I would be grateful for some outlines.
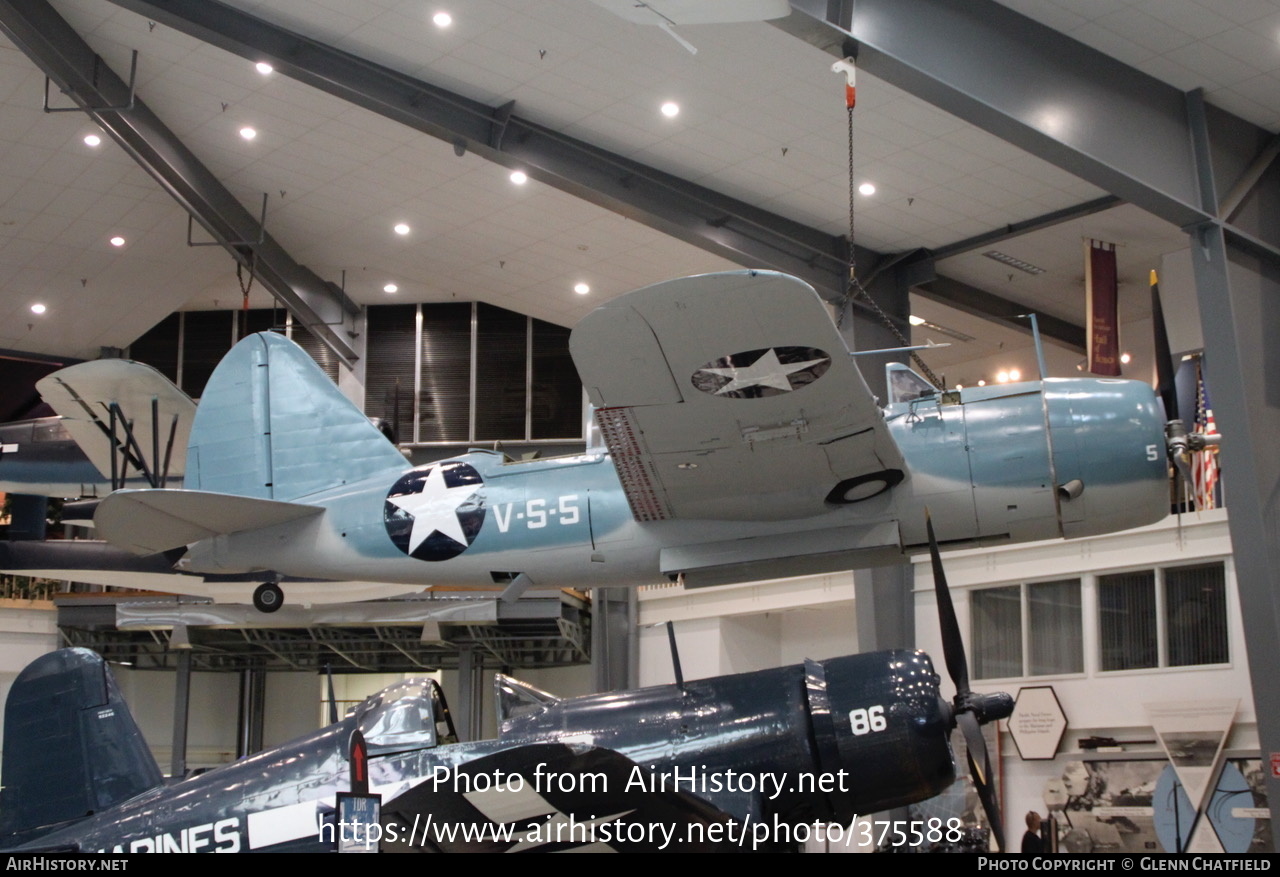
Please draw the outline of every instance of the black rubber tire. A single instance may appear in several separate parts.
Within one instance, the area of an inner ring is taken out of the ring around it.
[[[262,613],[272,613],[276,611],[283,605],[284,599],[283,593],[279,586],[274,583],[265,583],[258,586],[253,595],[253,606]]]

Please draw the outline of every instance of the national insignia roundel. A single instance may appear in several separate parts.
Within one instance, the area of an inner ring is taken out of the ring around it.
[[[471,465],[459,462],[447,462],[416,469],[400,477],[389,491],[384,506],[384,523],[391,541],[407,555],[425,561],[443,561],[458,556],[470,546],[480,532],[485,516],[482,478]]]
[[[694,387],[713,396],[741,399],[756,399],[791,392],[814,382],[826,372],[831,364],[831,357],[820,349],[808,347],[784,346],[735,353],[709,362],[694,371],[690,379]]]

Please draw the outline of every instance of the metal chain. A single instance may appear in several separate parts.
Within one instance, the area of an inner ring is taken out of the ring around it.
[[[849,283],[846,293],[846,302],[861,297],[876,313],[885,327],[895,336],[901,346],[906,347],[910,346],[910,342],[890,317],[879,305],[861,283],[857,276],[855,222],[855,180],[853,122],[853,107],[847,107],[848,188],[849,221],[848,250],[848,261]],[[913,350],[910,354],[912,360],[923,372],[925,377],[938,389],[944,389],[943,383]],[[844,315],[842,308],[841,321]]]

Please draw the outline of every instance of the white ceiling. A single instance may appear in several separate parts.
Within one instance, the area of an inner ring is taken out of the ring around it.
[[[54,0],[54,5],[119,74],[128,70],[129,50],[139,50],[139,95],[254,214],[269,192],[268,229],[299,262],[338,283],[359,303],[480,299],[568,326],[609,297],[668,277],[733,267],[729,262],[533,181],[516,187],[503,168],[288,79],[257,74],[252,64],[100,0]],[[234,0],[234,5],[341,48],[493,105],[515,100],[519,115],[836,235],[847,228],[845,119],[842,84],[827,55],[765,23],[681,27],[699,52],[693,56],[658,28],[629,23],[588,0],[480,0],[451,4],[454,26],[441,31],[429,19],[436,6],[397,0]],[[232,260],[217,248],[187,248],[185,213],[109,139],[94,150],[81,141],[93,124],[79,113],[44,115],[40,108],[43,78],[25,56],[0,39],[0,348],[90,358],[100,345],[123,346],[175,308],[237,307],[241,299]],[[855,119],[856,176],[876,183],[877,194],[857,199],[858,243],[883,252],[942,245],[1106,194],[882,82],[862,75]],[[1008,0],[1007,4],[1181,88],[1203,85],[1210,100],[1272,130],[1280,123],[1280,0],[1232,0],[1212,6],[1188,0]],[[1146,274],[1162,253],[1185,246],[1179,230],[1126,206],[1000,243],[998,249],[1047,269],[1036,277],[1007,269],[975,252],[945,260],[942,273],[1083,324],[1081,238],[1096,237],[1119,243],[1123,316],[1140,322],[1146,315]],[[929,360],[952,381],[972,382],[1003,360],[1034,371],[1026,337],[927,302],[915,301],[921,316],[976,336]],[[674,120],[657,112],[669,98],[683,107]],[[1051,369],[1069,368],[1079,357],[1056,353]],[[246,124],[260,132],[251,143],[237,133]],[[399,221],[413,227],[403,238],[390,230]],[[36,300],[49,306],[42,318],[29,313]],[[592,286],[586,297],[571,291],[578,281]],[[129,242],[118,250],[107,242],[116,233]]]

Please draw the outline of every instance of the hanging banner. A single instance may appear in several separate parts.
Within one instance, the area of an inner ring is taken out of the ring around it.
[[[1118,314],[1118,278],[1115,245],[1089,239],[1085,245],[1085,270],[1087,313],[1089,372],[1106,376],[1119,376],[1121,372]]]
[[[1197,509],[1202,510],[1217,508],[1218,465],[1217,460],[1217,446],[1212,446],[1204,450],[1192,453],[1192,479]],[[1195,425],[1195,431],[1206,435],[1217,434],[1216,423],[1211,405],[1203,371],[1203,358],[1196,360],[1197,391]]]

